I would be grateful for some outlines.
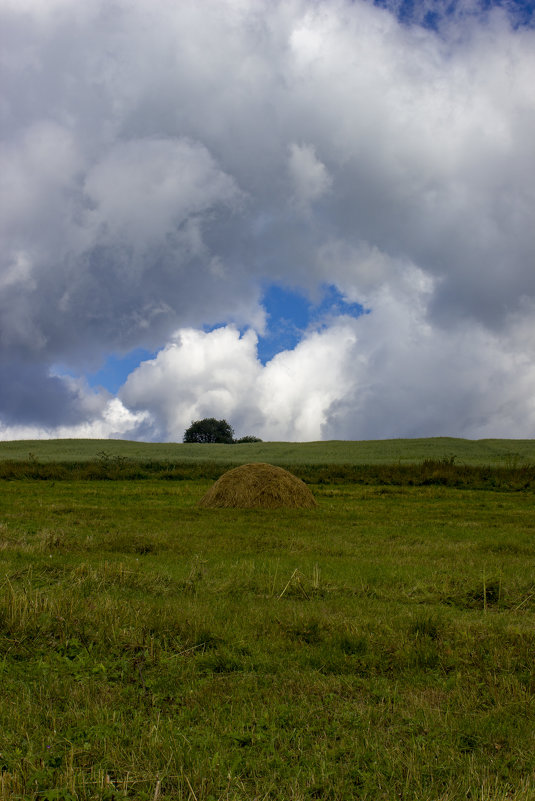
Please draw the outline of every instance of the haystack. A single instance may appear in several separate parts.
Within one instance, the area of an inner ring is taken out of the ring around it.
[[[303,482],[291,473],[279,467],[263,463],[254,463],[240,466],[224,473],[201,499],[198,505],[209,508],[230,508],[272,509],[281,508],[312,508],[316,506],[316,502],[311,492]]]

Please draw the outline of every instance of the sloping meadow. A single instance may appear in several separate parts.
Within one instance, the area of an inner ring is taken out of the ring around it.
[[[122,479],[4,480],[0,484],[0,799],[9,799],[240,799],[474,799],[527,801],[535,796],[535,519],[532,489],[503,480],[501,487],[461,488],[438,482],[357,482],[344,472],[322,478],[311,469],[307,482],[318,504],[313,510],[201,509],[197,504],[217,476],[185,476],[179,481]]]

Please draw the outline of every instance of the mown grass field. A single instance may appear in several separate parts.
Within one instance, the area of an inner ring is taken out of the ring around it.
[[[535,515],[533,490],[504,482],[499,489],[379,483],[311,483],[319,508],[308,512],[201,510],[195,505],[212,481],[182,476],[182,480],[2,480],[0,488],[0,799],[88,800],[93,799],[235,799],[328,799],[528,801],[535,798]]]

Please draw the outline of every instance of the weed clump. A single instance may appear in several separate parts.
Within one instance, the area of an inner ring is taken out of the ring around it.
[[[239,466],[223,474],[203,497],[199,503],[201,507],[212,508],[272,509],[281,508],[303,508],[310,509],[316,506],[315,498],[304,482],[291,473],[279,467],[263,463],[255,463]]]

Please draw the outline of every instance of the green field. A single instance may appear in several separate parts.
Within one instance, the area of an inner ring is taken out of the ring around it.
[[[119,440],[37,440],[0,442],[0,460],[27,460],[29,456],[44,462],[95,460],[103,454],[139,461],[169,461],[173,462],[204,461],[241,464],[256,461],[262,461],[278,464],[381,464],[421,462],[426,459],[439,460],[454,458],[457,463],[473,465],[503,465],[535,463],[535,440],[516,440],[496,439],[472,440],[444,437],[437,438],[360,441],[341,441],[298,443],[256,443],[233,445],[199,445],[168,443],[148,443]]]
[[[428,801],[531,801],[535,796],[535,509],[532,489],[459,489],[455,487],[343,483],[310,483],[319,505],[315,511],[200,510],[195,505],[211,482],[202,479],[148,480],[3,480],[0,485],[0,800],[64,801],[110,799],[226,801],[332,799]],[[378,453],[384,443],[325,443],[324,464],[332,448],[350,451],[364,445]],[[293,449],[290,463],[299,462],[300,449],[321,447],[268,444],[265,449]],[[439,459],[462,458],[449,439]],[[517,458],[530,459],[530,443],[515,443]],[[400,459],[415,458],[415,441]],[[117,443],[95,443],[109,454]],[[34,459],[47,456],[31,442]],[[486,444],[496,457],[501,441]],[[81,458],[68,442],[72,460]]]

